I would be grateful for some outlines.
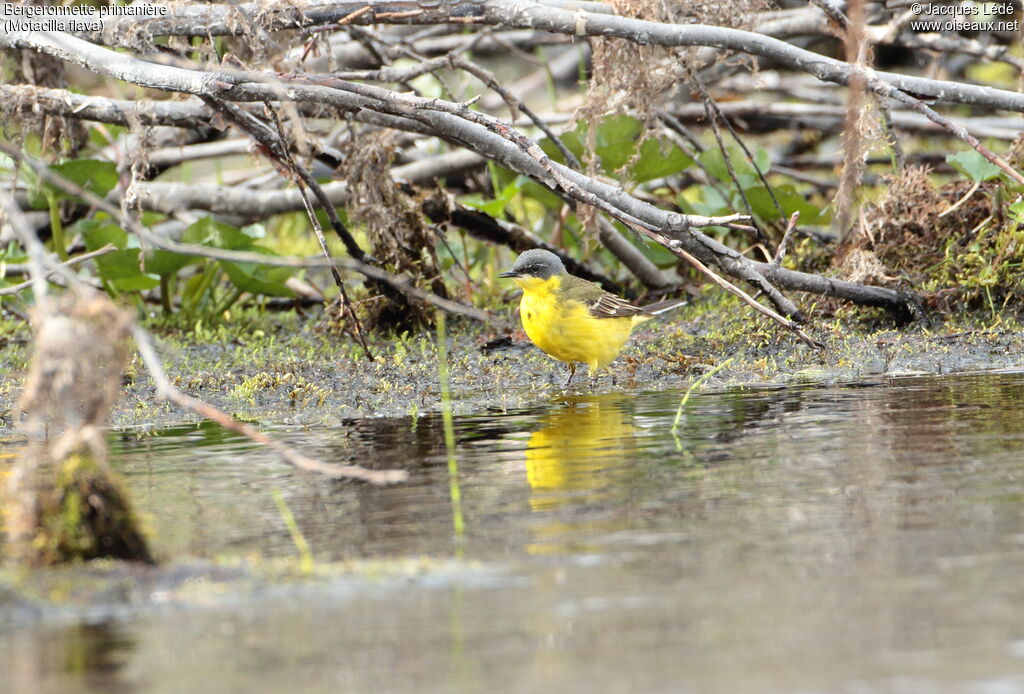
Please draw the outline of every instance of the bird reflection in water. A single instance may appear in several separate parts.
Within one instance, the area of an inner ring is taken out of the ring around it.
[[[557,538],[574,536],[581,529],[599,525],[607,531],[607,521],[588,520],[586,510],[599,502],[602,508],[630,476],[629,462],[638,448],[634,418],[627,405],[629,398],[623,394],[596,395],[559,398],[549,413],[539,419],[541,426],[528,440],[525,455],[527,477],[531,489],[530,506],[535,512],[572,511],[572,518],[560,512],[550,523],[536,527],[535,541],[526,548],[533,553],[560,553],[571,548],[561,547]]]

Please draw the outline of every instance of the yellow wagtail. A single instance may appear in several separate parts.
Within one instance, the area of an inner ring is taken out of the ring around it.
[[[522,324],[532,342],[551,357],[569,364],[570,371],[565,387],[571,383],[578,363],[588,363],[590,377],[614,360],[626,343],[634,327],[656,315],[683,304],[683,300],[668,300],[640,307],[610,293],[591,282],[569,274],[558,256],[544,249],[531,249],[520,254],[510,271],[499,273],[499,277],[512,278],[523,290],[520,308]]]

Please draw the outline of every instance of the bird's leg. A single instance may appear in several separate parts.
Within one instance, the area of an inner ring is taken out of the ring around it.
[[[576,362],[569,362],[569,375],[563,387],[568,388],[575,374],[576,370]]]

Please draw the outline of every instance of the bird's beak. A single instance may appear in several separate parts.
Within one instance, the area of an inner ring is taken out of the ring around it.
[[[507,271],[498,274],[497,276],[500,278],[511,278],[518,277],[519,273],[515,271]]]

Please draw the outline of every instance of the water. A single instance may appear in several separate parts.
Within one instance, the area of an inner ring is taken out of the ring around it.
[[[271,495],[280,488],[319,562],[427,557],[434,569],[406,578],[347,577],[235,596],[206,596],[198,604],[136,607],[87,620],[47,619],[0,630],[0,691],[5,672],[12,692],[490,692],[945,692],[991,694],[1024,692],[1024,375],[1003,373],[956,377],[895,379],[836,387],[735,390],[692,397],[675,436],[671,431],[680,392],[554,397],[545,408],[456,418],[457,462],[466,536],[456,537],[440,417],[351,421],[330,429],[275,431],[325,460],[410,469],[410,483],[387,488],[324,481],[294,473],[273,456],[213,427],[184,427],[142,440],[125,433],[113,442],[116,463],[157,532],[156,550],[168,557],[291,556],[296,551]]]

